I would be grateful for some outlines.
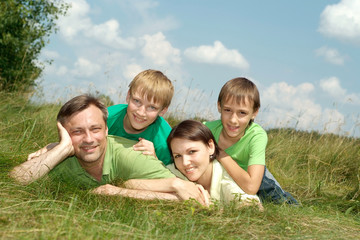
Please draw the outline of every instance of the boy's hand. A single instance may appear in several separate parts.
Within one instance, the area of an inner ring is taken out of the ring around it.
[[[155,157],[156,159],[157,157],[155,151],[155,150],[154,146],[152,142],[147,140],[143,138],[139,138],[139,142],[132,146],[135,151],[143,151],[141,152],[145,155],[150,155]]]
[[[28,155],[27,161],[32,160],[30,159],[36,158],[43,154],[52,149],[60,143],[56,142],[55,143],[51,143],[40,149],[35,152],[32,153]]]

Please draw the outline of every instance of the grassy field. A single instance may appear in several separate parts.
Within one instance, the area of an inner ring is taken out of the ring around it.
[[[299,207],[265,204],[263,213],[251,208],[238,209],[235,205],[221,206],[216,205],[206,209],[193,202],[143,201],[120,197],[98,196],[54,182],[41,180],[26,186],[22,186],[9,179],[8,173],[12,168],[26,159],[28,153],[32,152],[52,141],[57,141],[57,134],[55,120],[59,105],[39,105],[29,104],[25,98],[15,94],[0,93],[0,173],[0,239],[171,239],[360,239],[360,189],[360,139],[341,137],[334,135],[323,135],[313,132],[301,132],[290,129],[268,129],[269,141],[267,152],[267,163],[268,167],[285,189],[290,192],[303,204]]]

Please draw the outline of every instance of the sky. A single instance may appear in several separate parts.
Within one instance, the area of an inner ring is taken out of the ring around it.
[[[261,100],[261,108],[256,121],[266,129],[281,127],[290,127],[300,130],[325,132],[360,137],[360,0],[311,0],[295,1],[279,0],[275,1],[257,0],[250,1],[238,0],[217,1],[213,0],[184,0],[180,1],[168,0],[70,0],[71,6],[66,16],[60,18],[58,22],[59,31],[52,35],[49,43],[42,51],[41,60],[52,60],[52,65],[46,65],[43,75],[39,82],[43,100],[50,102],[67,100],[76,95],[88,92],[97,92],[110,96],[115,104],[124,103],[129,83],[137,73],[147,69],[156,69],[161,71],[174,83],[175,93],[169,112],[184,118],[190,118],[196,116],[211,120],[220,118],[216,105],[217,97],[222,86],[229,80],[236,77],[245,77],[253,81],[259,88]]]

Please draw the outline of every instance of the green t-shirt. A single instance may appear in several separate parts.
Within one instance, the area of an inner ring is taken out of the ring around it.
[[[268,138],[266,133],[264,129],[259,125],[253,122],[246,130],[244,136],[236,143],[225,150],[225,152],[235,160],[241,168],[242,167],[246,172],[248,167],[248,166],[257,164],[261,165],[265,165],[265,152]],[[210,122],[205,122],[205,125],[210,129],[214,136],[217,143],[219,141],[219,137],[223,127],[221,120],[217,120]]]
[[[123,121],[127,111],[127,104],[119,104],[108,107],[109,116],[107,121],[108,131],[110,135],[114,135],[122,137],[136,141],[138,141],[140,137],[152,142],[153,142],[156,154],[159,160],[160,160],[166,165],[172,163],[169,150],[166,142],[167,138],[171,131],[171,127],[166,121],[165,119],[160,116],[150,125],[142,132],[138,134],[130,134],[126,132],[123,126]]]
[[[140,151],[134,151],[132,147],[134,145],[134,141],[125,138],[109,135],[107,138],[107,145],[105,157],[103,165],[103,172],[101,182],[99,182],[84,170],[75,156],[66,159],[55,167],[50,173],[50,177],[55,177],[68,183],[77,185],[84,188],[92,188],[119,180],[125,181],[131,179],[159,179],[176,177],[167,169],[166,169],[163,163],[154,157],[142,154]]]

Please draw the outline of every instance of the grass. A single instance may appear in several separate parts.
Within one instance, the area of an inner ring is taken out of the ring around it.
[[[191,202],[144,201],[120,197],[99,196],[90,194],[86,191],[75,189],[57,182],[53,182],[43,179],[26,186],[19,185],[8,178],[8,173],[12,168],[26,159],[27,154],[34,151],[48,143],[57,140],[55,118],[60,106],[55,104],[41,105],[32,104],[18,94],[10,94],[0,93],[0,169],[0,239],[170,239],[354,239],[359,239],[360,217],[359,177],[360,173],[360,140],[356,138],[344,137],[328,134],[323,135],[315,132],[302,132],[291,129],[273,129],[268,131],[269,141],[267,149],[267,163],[268,167],[285,189],[290,192],[302,203],[301,207],[265,204],[264,213],[252,208],[238,208],[234,205],[223,206],[216,205],[208,209]],[[178,121],[173,118],[170,122],[174,124]]]

